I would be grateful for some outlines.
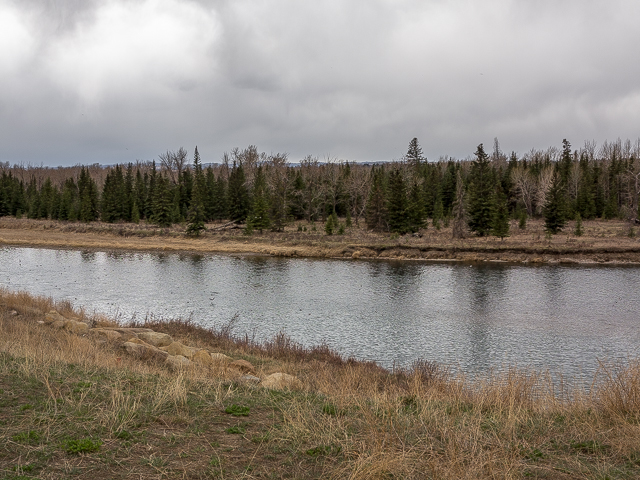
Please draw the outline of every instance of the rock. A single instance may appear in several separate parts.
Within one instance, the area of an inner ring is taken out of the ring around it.
[[[45,323],[52,323],[60,321],[65,321],[66,319],[59,313],[55,310],[50,310],[45,316]]]
[[[137,337],[131,337],[128,341],[127,339],[127,343],[133,343],[141,345],[148,347],[152,347],[153,348],[154,346],[142,340]]]
[[[203,349],[201,349],[194,353],[191,359],[194,363],[198,363],[204,365],[209,365],[213,363],[213,359],[207,351]]]
[[[125,336],[132,337],[137,337],[140,333],[151,332],[154,330],[146,328],[128,327],[116,327],[102,326],[98,328],[106,330],[110,330],[118,332]]]
[[[50,324],[51,326],[52,327],[58,329],[62,329],[65,325],[67,321],[64,319],[60,320],[57,320]]]
[[[251,383],[256,384],[260,383],[260,378],[256,376],[252,375],[243,375],[243,376],[239,378],[239,381],[247,383]]]
[[[246,373],[255,374],[256,372],[254,367],[252,364],[245,360],[237,360],[230,363],[229,366],[230,367],[240,371],[242,373]]]
[[[297,390],[302,388],[302,382],[295,376],[284,373],[279,372],[270,375],[264,378],[261,383],[262,386],[268,389],[277,390],[282,390],[286,389]]]
[[[169,355],[165,360],[166,365],[173,370],[178,370],[183,369],[188,367],[191,363],[189,359],[181,355]]]
[[[157,347],[169,346],[173,341],[172,337],[168,334],[153,331],[149,332],[140,332],[137,336],[141,339],[148,343]]]
[[[211,360],[215,363],[229,363],[233,361],[232,358],[224,354],[220,353],[210,353]]]
[[[146,347],[137,343],[129,342],[130,341],[123,343],[123,348],[125,349],[127,353],[133,356],[139,357],[143,356],[146,350]]]
[[[92,328],[89,332],[92,336],[96,336],[96,337],[105,339],[111,342],[116,342],[122,339],[123,335],[118,331],[100,328]]]
[[[127,353],[135,357],[142,359],[146,359],[165,360],[169,357],[168,353],[150,345],[140,341],[136,342],[129,342],[129,341],[122,344]]]
[[[190,359],[195,354],[198,349],[186,346],[179,342],[172,342],[169,346],[160,348],[165,351],[167,351],[170,355],[174,356],[179,355]]]
[[[19,315],[17,311],[16,310],[12,310],[8,312],[8,315],[11,316],[17,316]]]
[[[89,329],[88,325],[86,323],[70,319],[65,322],[64,328],[70,332],[75,334],[80,335],[88,333]]]

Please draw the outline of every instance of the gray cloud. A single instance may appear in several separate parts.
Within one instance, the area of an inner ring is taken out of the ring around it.
[[[632,1],[534,1],[498,0],[489,2],[392,0],[304,2],[293,0],[256,1],[118,0],[0,1],[0,161],[55,165],[79,163],[110,163],[152,159],[165,150],[198,145],[204,161],[218,161],[223,151],[252,144],[267,152],[288,152],[294,161],[308,154],[359,161],[399,158],[412,137],[417,136],[430,160],[445,154],[463,158],[472,153],[478,143],[499,138],[505,150],[526,151],[560,144],[565,136],[577,147],[584,141],[640,137],[640,63],[635,52],[640,36],[634,23],[640,14],[640,3]]]

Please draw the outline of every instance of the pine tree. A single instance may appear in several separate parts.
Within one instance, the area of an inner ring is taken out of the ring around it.
[[[418,142],[418,138],[414,138],[410,141],[407,153],[405,156],[405,161],[410,165],[419,170],[420,164],[424,161],[423,152]]]
[[[200,161],[200,157],[196,146],[194,154],[194,177],[188,214],[187,222],[188,222],[186,231],[188,235],[199,236],[205,229],[205,218],[206,214],[205,205],[206,184],[204,175]]]
[[[527,221],[527,214],[525,210],[524,210],[520,213],[519,218],[519,222],[518,226],[520,230],[524,230],[526,229]]]
[[[229,218],[234,221],[239,222],[243,222],[246,218],[249,212],[249,194],[245,182],[245,176],[242,164],[238,165],[234,162],[229,176],[228,189],[228,200]]]
[[[545,204],[543,207],[543,211],[545,222],[545,230],[551,234],[556,234],[562,230],[566,224],[564,204],[564,193],[559,175],[555,173],[552,185],[547,195]]]
[[[409,198],[408,213],[409,227],[409,231],[414,232],[426,227],[425,218],[426,220],[426,213],[422,194],[422,190],[416,181],[414,181],[411,187]]]
[[[132,217],[131,219],[132,223],[138,224],[140,221],[140,212],[138,206],[137,201],[134,200],[134,201],[132,209]]]
[[[152,203],[152,213],[150,219],[151,221],[160,227],[167,227],[171,225],[173,220],[173,214],[172,210],[173,204],[173,193],[169,187],[169,180],[162,175],[158,175],[155,179],[154,197]]]
[[[410,231],[408,212],[408,201],[406,192],[406,188],[402,173],[396,168],[390,173],[389,180],[389,192],[387,204],[389,230],[394,233],[404,234]]]
[[[247,225],[250,225],[251,229],[260,231],[260,233],[271,226],[271,220],[269,214],[269,203],[267,197],[266,184],[266,180],[261,166],[257,169],[254,180],[253,205],[251,214],[247,217]]]
[[[487,155],[484,151],[483,144],[480,144],[475,153],[477,158],[472,164],[470,174],[469,205],[468,203],[469,221],[469,228],[480,236],[485,236],[491,232],[494,216],[494,197],[493,193],[495,184],[493,172]]]
[[[325,223],[325,227],[324,227],[326,235],[333,235],[334,229],[335,229],[337,225],[335,224],[334,217],[333,215],[329,215]]]
[[[509,221],[508,200],[501,188],[497,188],[495,204],[496,205],[493,224],[492,227],[492,235],[501,238],[501,240],[509,236],[510,225]]]
[[[82,166],[78,182],[78,188],[79,206],[78,219],[83,222],[88,222],[96,220],[98,217],[98,207],[99,203],[98,196],[98,189],[95,181],[91,178],[88,170],[83,167]]]
[[[367,202],[365,215],[367,227],[373,230],[381,231],[386,229],[387,225],[386,191],[384,183],[384,173],[383,169],[374,167],[371,172],[372,180]]]

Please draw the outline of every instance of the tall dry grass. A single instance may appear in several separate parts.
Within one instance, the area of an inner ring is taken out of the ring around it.
[[[269,445],[284,445],[306,458],[323,458],[322,477],[339,479],[418,478],[456,479],[503,478],[636,478],[640,473],[640,361],[632,361],[624,365],[602,365],[590,391],[558,391],[547,374],[513,369],[473,381],[428,362],[419,361],[409,368],[389,371],[370,363],[344,359],[326,347],[307,349],[281,335],[262,343],[234,337],[230,329],[206,330],[185,321],[151,322],[144,324],[179,338],[251,360],[263,374],[278,369],[298,376],[305,386],[302,392],[273,394],[258,388],[245,388],[204,368],[173,373],[161,365],[134,360],[113,347],[37,324],[38,319],[52,307],[77,316],[70,305],[2,290],[0,294],[0,352],[19,359],[23,375],[36,378],[47,385],[49,400],[46,407],[54,414],[60,399],[83,410],[111,435],[134,428],[142,416],[188,418],[194,392],[205,392],[213,411],[218,411],[242,394],[244,399],[268,411],[277,408],[282,421],[267,434]],[[111,384],[96,403],[94,394],[101,386],[93,383],[73,397],[48,380],[52,373],[73,365],[91,376],[107,376]],[[0,363],[0,375],[5,374],[6,363]],[[107,319],[88,319],[99,324]],[[20,316],[8,315],[14,308]]]

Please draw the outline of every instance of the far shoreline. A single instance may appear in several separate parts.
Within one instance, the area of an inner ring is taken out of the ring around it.
[[[164,229],[147,224],[116,223],[112,224],[97,222],[85,223],[21,219],[3,216],[0,220],[0,246],[31,247],[109,251],[113,250],[147,252],[253,255],[294,258],[405,260],[411,261],[530,264],[640,265],[640,240],[635,237],[635,229],[625,222],[613,220],[584,221],[585,235],[578,237],[571,234],[572,226],[568,225],[564,232],[549,238],[545,237],[541,220],[530,220],[525,230],[518,229],[517,222],[512,222],[511,236],[501,240],[495,237],[470,237],[460,240],[452,240],[450,228],[435,230],[432,226],[416,235],[394,236],[389,234],[372,232],[360,227],[350,227],[345,235],[324,235],[322,223],[298,222],[287,227],[284,232],[268,232],[243,235],[242,230],[214,230],[221,225],[208,225],[208,230],[199,237],[189,237],[184,232],[184,226],[179,225]]]

